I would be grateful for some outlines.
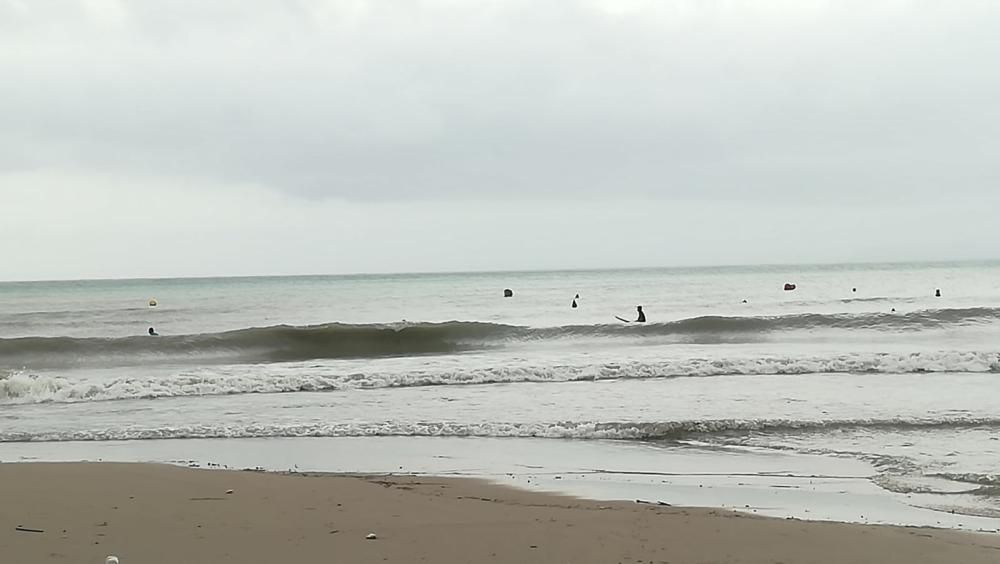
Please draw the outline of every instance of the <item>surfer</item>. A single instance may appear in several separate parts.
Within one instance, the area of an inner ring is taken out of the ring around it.
[[[580,297],[579,294],[576,294],[572,302],[571,307],[572,308],[578,308],[578,304],[577,301]]]
[[[158,334],[153,327],[149,327],[148,332],[149,335],[152,336],[158,336]]]
[[[641,305],[636,306],[638,316],[634,322],[638,323],[642,323],[646,322],[646,318]],[[633,321],[617,316],[615,318],[623,322],[628,323],[632,323]]]
[[[941,291],[940,289],[936,289],[935,293],[935,297],[941,297]]]

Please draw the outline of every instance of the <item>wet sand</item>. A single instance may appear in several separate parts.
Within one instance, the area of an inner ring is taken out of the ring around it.
[[[458,562],[687,563],[716,562],[747,563],[1000,563],[1000,536],[943,530],[772,519],[713,509],[682,508],[630,502],[597,502],[512,489],[470,479],[411,477],[357,477],[192,469],[152,464],[70,463],[0,464],[0,551],[4,563],[70,562],[101,564],[109,553],[118,556],[122,564],[325,562]]]

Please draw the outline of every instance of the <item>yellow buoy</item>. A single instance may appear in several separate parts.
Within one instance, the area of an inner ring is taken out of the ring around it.
[[[157,306],[157,302],[156,299],[150,299],[148,303],[149,305],[149,307],[155,307]]]

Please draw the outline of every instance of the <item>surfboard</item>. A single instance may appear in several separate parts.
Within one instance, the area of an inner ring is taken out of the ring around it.
[[[633,321],[625,319],[618,316],[613,316],[617,319],[623,322],[627,323],[631,323]]]

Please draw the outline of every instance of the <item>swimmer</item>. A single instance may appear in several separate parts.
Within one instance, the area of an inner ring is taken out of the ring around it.
[[[152,336],[157,336],[159,335],[155,330],[153,327],[149,327],[148,332],[149,335]]]

